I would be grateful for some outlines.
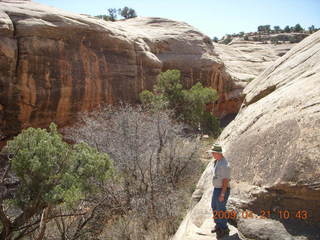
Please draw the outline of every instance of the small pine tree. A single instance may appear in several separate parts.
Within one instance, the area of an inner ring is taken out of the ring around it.
[[[58,133],[56,125],[52,123],[50,126],[50,130],[29,128],[20,134],[12,140],[8,142],[6,150],[10,156],[9,161],[13,172],[19,180],[19,185],[14,197],[11,202],[12,207],[20,209],[21,214],[15,218],[8,218],[3,215],[0,220],[4,228],[0,230],[0,236],[8,236],[25,224],[31,219],[41,213],[43,209],[50,207],[51,209],[60,204],[64,203],[70,206],[74,204],[79,200],[89,196],[93,193],[99,190],[99,184],[103,183],[110,175],[112,171],[112,164],[107,154],[100,153],[95,149],[83,143],[78,144],[71,146],[62,140],[62,136]],[[0,207],[5,210],[4,203],[1,202]],[[15,226],[15,228],[10,227],[8,226]]]

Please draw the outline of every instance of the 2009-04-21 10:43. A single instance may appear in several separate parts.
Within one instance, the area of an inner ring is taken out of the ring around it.
[[[252,218],[259,218],[263,219],[266,218],[270,218],[271,216],[272,215],[281,219],[299,219],[304,220],[308,219],[309,215],[308,211],[304,210],[298,210],[294,212],[290,212],[289,210],[276,210],[278,211],[265,210],[262,209],[257,216],[253,211],[248,210],[242,211],[238,213],[236,210],[226,211],[219,210],[221,211],[214,210],[213,213],[213,218],[216,219],[235,219],[238,217],[247,218],[245,219]]]

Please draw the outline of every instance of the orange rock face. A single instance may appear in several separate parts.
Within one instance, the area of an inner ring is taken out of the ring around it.
[[[221,97],[213,110],[219,117],[231,113],[237,112],[241,103],[241,95],[232,93],[239,88],[232,81],[231,77],[226,73],[223,65],[215,53],[214,48],[210,39],[185,23],[156,18],[138,18],[125,21],[109,22],[86,16],[66,12],[28,1],[16,1],[14,2],[0,2],[0,118],[1,130],[7,135],[15,134],[23,128],[30,126],[45,127],[53,121],[61,125],[68,123],[74,118],[75,114],[97,108],[102,104],[116,104],[121,101],[133,103],[137,102],[139,93],[145,89],[152,89],[158,75],[162,71],[169,69],[181,69],[184,84],[189,87],[199,81],[206,85],[217,89]]]

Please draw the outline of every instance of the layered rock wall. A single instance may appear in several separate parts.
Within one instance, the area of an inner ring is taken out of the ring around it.
[[[187,88],[199,81],[208,86],[218,88],[220,97],[233,91],[233,82],[220,60],[216,55],[211,40],[187,24],[159,18],[138,18],[125,21],[108,22],[84,15],[74,14],[36,3],[27,1],[0,1],[0,119],[1,129],[6,135],[15,134],[22,128],[29,126],[46,127],[52,120],[61,125],[70,122],[76,113],[91,110],[102,104],[116,104],[120,101],[135,103],[138,99],[138,94],[144,89],[151,89],[156,80],[157,75],[162,71],[169,69],[181,69],[184,83]],[[223,104],[227,105],[226,101],[237,101],[236,106],[222,111],[216,110],[216,115],[221,116],[238,111],[241,103],[240,95],[229,98],[220,98],[218,106]],[[225,83],[232,87],[226,92],[224,87]]]
[[[281,44],[277,45],[273,44],[264,44],[260,42],[239,40],[234,39],[229,45],[214,43],[215,50],[225,65],[228,72],[233,78],[247,83],[253,80],[271,64],[276,60],[287,52],[297,44]]]

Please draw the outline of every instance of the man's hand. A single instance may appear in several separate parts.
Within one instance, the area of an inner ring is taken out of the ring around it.
[[[222,190],[219,196],[218,200],[221,202],[223,202],[225,197],[225,193],[227,190],[227,188],[229,180],[230,179],[224,178],[222,183],[223,187],[222,185]]]
[[[224,200],[224,193],[223,193],[219,195],[219,199],[217,199],[221,202],[225,201]]]

